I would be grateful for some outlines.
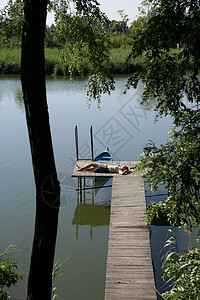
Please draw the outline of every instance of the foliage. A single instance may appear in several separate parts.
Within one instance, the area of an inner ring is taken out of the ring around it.
[[[10,245],[5,251],[4,253],[0,254],[0,299],[3,300],[5,299],[6,300],[8,296],[8,292],[4,290],[5,287],[9,288],[12,286],[10,285],[15,285],[20,278],[22,279],[24,277],[19,273],[14,270],[17,269],[17,264],[13,261],[13,257],[10,255],[13,255],[13,251],[17,251],[16,247],[14,245]]]
[[[101,95],[106,93],[110,94],[110,89],[114,90],[114,84],[113,80],[111,76],[106,77],[100,73],[97,73],[90,76],[90,79],[87,85],[88,89],[87,94],[89,102],[89,106],[91,101],[94,97],[97,102],[98,107],[100,107],[101,99]]]
[[[137,36],[141,34],[145,29],[147,25],[148,21],[148,17],[146,16],[139,16],[137,19],[132,22],[132,25],[130,29],[131,33],[131,36]]]
[[[198,78],[198,71],[200,63],[200,55],[199,51],[200,41],[200,14],[199,3],[197,0],[187,1],[171,1],[147,1],[154,4],[156,11],[156,16],[150,19],[144,31],[140,34],[135,36],[132,51],[129,60],[145,53],[146,59],[140,72],[134,74],[129,80],[127,84],[127,89],[132,86],[136,87],[139,81],[143,80],[146,84],[143,96],[144,101],[148,100],[152,97],[156,98],[157,102],[157,110],[162,114],[170,114],[177,118],[179,117],[178,110],[185,107],[184,99],[183,95],[186,95],[189,101],[199,103],[200,99],[200,82]],[[192,65],[191,72],[186,79],[186,75],[188,64],[191,59]],[[182,45],[177,53],[172,52],[169,50],[177,45]]]
[[[166,202],[164,201],[159,201],[158,203],[151,201],[151,204],[148,205],[145,213],[147,220],[148,225],[163,226],[169,226],[171,225],[169,221],[168,220],[168,216],[170,211],[168,210],[168,206],[166,206]]]
[[[156,190],[161,183],[168,189],[169,196],[164,205],[165,207],[168,220],[172,225],[183,225],[191,229],[198,227],[200,223],[199,205],[200,179],[200,156],[199,152],[200,130],[200,114],[199,110],[200,90],[200,82],[198,76],[198,70],[200,63],[200,55],[196,48],[199,44],[200,40],[199,30],[200,26],[196,27],[199,21],[199,5],[194,1],[161,1],[158,3],[155,1],[151,1],[157,8],[156,16],[149,21],[147,26],[142,35],[136,38],[133,47],[132,52],[130,57],[137,57],[145,52],[144,62],[142,68],[129,81],[127,87],[133,86],[137,86],[139,80],[143,80],[146,84],[143,98],[144,103],[152,100],[152,96],[156,101],[156,108],[158,115],[169,114],[173,117],[174,122],[174,126],[170,134],[170,138],[166,145],[157,146],[151,141],[144,150],[139,168],[145,171],[145,176],[151,186],[152,190]],[[174,43],[181,43],[184,39],[184,44],[178,52],[178,55],[170,50]],[[186,76],[188,59],[192,59],[193,65],[190,73]],[[158,205],[154,205],[155,212],[161,206],[161,202]]]
[[[125,14],[124,9],[120,10],[118,10],[118,13],[121,18],[121,21],[117,22],[121,25],[121,32],[125,35],[127,33],[128,27],[127,25],[129,20],[128,15]]]
[[[128,15],[125,14],[123,8],[122,10],[118,10],[118,14],[120,15],[121,19],[121,21],[112,20],[110,23],[110,33],[109,38],[110,46],[113,48],[117,48],[126,47],[132,45],[133,40],[132,39],[130,35],[130,29],[128,26],[128,22],[129,20]]]
[[[68,258],[63,261],[64,262],[59,263],[59,260],[54,264],[52,274],[52,281],[55,280],[56,277],[59,277],[63,275],[64,274],[58,273],[58,272],[60,268],[69,258]],[[60,298],[56,293],[57,288],[55,286],[52,291],[52,300],[57,300],[55,299]]]
[[[21,38],[23,19],[23,2],[22,0],[18,0],[12,1],[14,0],[9,0],[6,6],[0,12],[0,37],[3,45],[5,46],[5,43],[11,47],[16,47],[17,45],[18,47],[21,42]]]
[[[23,21],[23,16],[24,14],[23,9],[24,9],[22,0],[9,0],[6,6],[1,10],[0,11],[0,37],[1,45],[0,47],[17,48],[21,47],[21,41]],[[55,47],[62,47],[61,43],[58,40],[55,27],[53,24],[50,27],[46,25],[46,30],[45,45],[50,48]]]
[[[63,0],[55,1],[54,11],[55,9],[55,19],[57,31],[61,40],[70,41],[70,43],[66,43],[65,49],[63,52],[63,60],[69,63],[69,72],[72,77],[77,70],[80,75],[84,75],[83,61],[87,59],[91,73],[91,77],[89,77],[88,92],[87,94],[90,100],[91,97],[99,102],[101,91],[110,93],[110,91],[114,89],[113,80],[110,76],[107,67],[109,60],[108,46],[107,48],[106,43],[108,43],[107,29],[109,25],[109,19],[100,11],[98,1],[90,1],[86,0],[70,2]],[[101,80],[102,77],[106,80]],[[94,86],[92,86],[94,82]]]
[[[123,9],[118,11],[121,17],[121,21],[109,20],[100,10],[96,1],[60,1],[54,0],[49,2],[49,11],[55,11],[55,24],[46,27],[45,47],[53,50],[47,49],[46,64],[46,74],[65,75],[77,76],[78,75],[93,75],[88,86],[94,81],[94,77],[99,78],[99,74],[103,77],[107,78],[104,89],[98,88],[98,91],[102,90],[109,93],[114,87],[114,82],[109,74],[127,74],[140,68],[140,59],[136,59],[126,64],[126,60],[130,52],[130,48],[133,41],[132,37],[134,29],[128,26],[128,18]],[[6,6],[0,12],[0,33],[1,47],[5,47],[4,41],[7,40],[10,48],[16,48],[12,51],[17,52],[16,49],[21,47],[21,34],[23,18],[23,1],[19,0],[10,0]],[[11,51],[5,51],[1,59],[0,70],[1,73],[20,73],[20,55],[13,57]],[[87,92],[92,97],[96,87]],[[142,26],[139,20],[137,27],[139,31]],[[98,104],[100,100],[100,95],[95,95]],[[99,80],[97,80],[96,85],[98,84]]]
[[[56,32],[56,28],[54,24],[50,25],[52,26],[46,26],[45,43],[45,47],[50,48],[57,48],[61,49],[63,48],[63,44],[58,40],[58,37]]]
[[[134,41],[132,51],[129,57],[129,61],[133,60],[139,56],[143,57],[144,61],[140,69],[131,76],[125,88],[136,87],[141,80],[145,84],[143,96],[143,103],[150,103],[154,100],[157,118],[166,115],[170,115],[174,124],[169,135],[169,139],[165,144],[158,147],[151,141],[144,149],[138,169],[142,171],[146,180],[154,191],[162,184],[168,191],[168,197],[165,202],[151,203],[146,211],[149,225],[162,218],[172,226],[184,226],[188,230],[192,231],[200,226],[200,112],[199,108],[200,96],[200,80],[199,76],[200,62],[200,5],[198,0],[159,1],[151,0],[142,2],[146,5],[144,11],[147,17],[149,6],[154,13],[148,20],[147,25],[144,29],[133,36]],[[170,251],[165,258],[165,262],[163,266],[165,274],[165,279],[172,277],[173,285],[170,290],[162,296],[166,299],[198,299],[200,295],[199,268],[199,250],[195,248],[187,252],[179,254],[174,251]],[[177,46],[176,52],[171,50]],[[188,65],[190,65],[190,70],[188,73]]]
[[[167,280],[167,284],[171,284],[171,289],[162,294],[163,299],[174,299],[185,300],[200,299],[200,276],[199,272],[200,266],[200,249],[196,248],[189,249],[186,251],[181,252],[183,253],[178,253],[176,243],[175,237],[172,231],[168,230],[171,236],[165,243],[163,249],[169,249],[163,257],[163,267],[164,273],[163,278]]]
[[[111,46],[111,49],[120,48],[125,48],[125,50],[128,46],[128,49],[131,45],[132,47],[132,42],[133,42],[131,37],[128,35],[120,34],[117,32],[113,32],[115,33],[111,33],[110,37],[109,42]]]
[[[50,26],[46,26],[46,32],[45,43],[46,47],[53,47],[62,48],[65,43],[73,43],[72,34],[74,32],[73,38],[77,35],[77,30],[73,31],[78,25],[79,33],[84,33],[85,36],[87,31],[89,26],[85,25],[85,18],[89,20],[85,13],[85,7],[87,10],[88,14],[94,13],[97,17],[90,25],[94,34],[99,33],[100,39],[103,37],[101,33],[103,31],[103,35],[107,35],[109,38],[109,48],[116,48],[125,47],[133,43],[132,36],[135,29],[135,23],[137,28],[136,30],[140,31],[146,25],[146,17],[139,17],[138,20],[134,21],[130,27],[128,26],[129,16],[125,14],[123,9],[119,10],[118,12],[121,18],[120,21],[113,20],[109,21],[105,14],[101,13],[97,1],[77,1],[53,0],[48,2],[48,11],[50,12],[55,11],[55,23]],[[5,41],[8,47],[21,47],[21,39],[23,19],[23,0],[9,0],[7,4],[0,12],[0,36],[1,44],[5,46]],[[80,7],[82,6],[81,18],[80,22]],[[63,18],[63,13],[66,16]],[[61,19],[63,24],[61,26]],[[79,28],[80,24],[82,29]],[[77,12],[79,7],[79,13]],[[90,35],[88,30],[88,36]],[[89,9],[86,8],[88,5]]]
[[[183,113],[179,119],[179,127],[175,126],[170,133],[170,138],[166,145],[161,145],[158,149],[152,141],[144,149],[142,156],[142,160],[139,166],[139,170],[145,170],[144,173],[147,183],[151,184],[151,188],[154,192],[161,183],[168,191],[169,196],[165,203],[161,204],[165,207],[168,220],[172,226],[178,226],[183,225],[191,230],[199,226],[200,222],[200,151],[200,112],[188,110]],[[160,203],[154,205],[148,210],[149,214],[149,222],[153,219],[152,210],[155,209],[155,214],[158,207],[162,207]]]
[[[151,186],[152,190],[155,191],[161,183],[168,191],[169,195],[168,199],[164,202],[155,203],[147,209],[148,224],[152,222],[152,221],[159,212],[166,213],[168,222],[173,226],[179,226],[183,225],[191,230],[198,227],[200,223],[200,198],[200,161],[199,146],[200,148],[199,112],[195,112],[192,119],[190,112],[185,118],[185,126],[181,130],[173,129],[170,139],[165,146],[161,145],[158,149],[152,141],[144,150],[141,162],[138,168],[144,171],[144,175],[147,181]]]

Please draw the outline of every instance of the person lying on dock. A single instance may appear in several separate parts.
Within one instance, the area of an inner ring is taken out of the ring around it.
[[[93,162],[92,162],[87,165],[83,167],[78,167],[80,166],[76,165],[76,170],[79,171],[92,171],[98,173],[118,173],[122,175],[128,174],[129,170],[129,168],[125,165],[122,166],[118,165],[104,165]]]

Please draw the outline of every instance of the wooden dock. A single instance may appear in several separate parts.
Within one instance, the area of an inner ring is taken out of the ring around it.
[[[105,296],[105,300],[113,300],[124,299],[128,300],[149,299],[157,299],[155,288],[154,277],[152,262],[150,245],[149,230],[146,221],[143,219],[146,208],[145,193],[144,184],[141,175],[130,172],[130,174],[126,175],[112,174],[113,180],[112,188],[111,209],[109,232],[108,250],[106,270]],[[83,176],[112,176],[109,173],[101,174],[90,172],[78,172],[75,169],[72,176],[78,177]],[[132,166],[138,162],[111,162],[115,164]],[[80,162],[79,166],[82,165],[86,162]]]

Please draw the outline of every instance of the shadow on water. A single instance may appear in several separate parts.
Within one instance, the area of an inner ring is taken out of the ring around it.
[[[162,219],[162,216],[156,223],[160,225],[150,225],[150,235],[151,247],[152,259],[154,270],[156,288],[160,294],[161,294],[170,289],[168,284],[162,279],[163,274],[162,267],[163,260],[162,259],[166,253],[170,249],[163,249],[164,244],[169,237],[169,233],[168,232],[170,228],[174,233],[177,245],[178,252],[188,249],[189,245],[193,247],[193,246],[197,246],[196,241],[196,232],[190,237],[184,228],[172,227],[167,225],[165,215]],[[146,200],[147,206],[152,201],[157,203],[160,201],[165,201],[167,198],[167,191],[164,187],[160,187],[155,193],[152,193],[149,186],[145,185],[146,195]],[[158,295],[158,300],[163,300],[162,296]]]
[[[150,236],[151,250],[153,267],[154,271],[155,283],[157,291],[161,294],[168,290],[168,286],[167,286],[162,278],[163,274],[162,267],[162,258],[164,254],[162,250],[164,244],[167,238],[167,233],[170,228],[172,229],[172,227],[168,226],[161,225],[166,223],[166,221],[165,217],[161,216],[160,215],[159,219],[155,220],[155,225],[151,225],[149,228],[150,232]],[[157,203],[160,201],[165,201],[167,198],[167,192],[164,188],[160,187],[155,193],[152,193],[150,188],[146,183],[145,187],[146,195],[146,202],[148,206],[151,202],[155,202]],[[163,300],[163,298],[157,293],[158,300]]]
[[[93,238],[93,228],[100,226],[108,226],[110,219],[110,201],[106,202],[98,200],[98,193],[101,188],[109,188],[112,180],[109,178],[102,178],[96,182],[95,179],[90,179],[90,186],[87,182],[83,187],[83,188],[78,190],[77,197],[77,204],[76,208],[74,212],[74,216],[72,221],[72,225],[76,225],[76,238],[78,241],[79,233],[79,226],[83,226],[88,225],[90,226],[90,235],[91,241]]]

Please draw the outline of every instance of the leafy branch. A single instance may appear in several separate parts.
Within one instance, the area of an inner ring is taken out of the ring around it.
[[[0,254],[0,299],[2,300],[6,300],[8,296],[8,292],[4,290],[5,287],[10,288],[11,286],[16,284],[19,279],[23,279],[23,275],[15,271],[18,268],[16,262],[13,261],[13,257],[12,256],[17,250],[16,246],[12,245],[11,245],[3,252],[5,253]]]
[[[62,52],[62,56],[64,61],[69,63],[69,71],[72,78],[77,73],[80,75],[84,75],[84,71],[83,62],[87,63],[91,72],[88,85],[86,86],[87,90],[87,95],[89,103],[93,99],[97,101],[98,105],[100,104],[101,93],[110,93],[114,88],[114,81],[110,75],[110,71],[108,67],[110,63],[109,52],[109,38],[110,22],[104,13],[100,11],[98,2],[85,0],[75,1],[67,1],[63,0],[61,1],[57,1],[55,9],[55,20],[58,34],[62,40],[66,40],[65,48]]]
[[[163,299],[174,299],[185,300],[200,299],[200,276],[199,272],[200,264],[200,249],[195,247],[186,251],[178,253],[175,236],[172,230],[167,231],[172,236],[164,243],[163,250],[168,249],[163,258],[163,263],[162,267],[164,272],[163,277],[166,281],[166,285],[167,284],[171,285],[171,289],[162,294]]]
[[[59,277],[63,275],[62,273],[58,273],[58,272],[61,267],[69,258],[68,258],[63,261],[64,262],[59,263],[60,260],[59,260],[54,264],[52,274],[52,281],[56,279],[55,278]],[[56,300],[58,298],[60,298],[56,293],[57,288],[55,286],[52,290],[52,296],[53,298],[51,299]]]
[[[157,148],[153,142],[151,142],[144,148],[144,152],[141,156],[141,162],[137,166],[137,170],[142,171],[146,181],[150,186],[152,191],[156,191],[161,184],[168,190],[168,197],[165,202],[153,203],[147,208],[147,216],[149,225],[158,217],[159,214],[165,215],[166,221],[173,226],[180,226],[182,225],[191,230],[198,227],[200,223],[200,151],[200,113],[197,109],[196,113],[185,112],[179,120],[179,127],[175,126],[170,133],[169,141],[165,144]]]

